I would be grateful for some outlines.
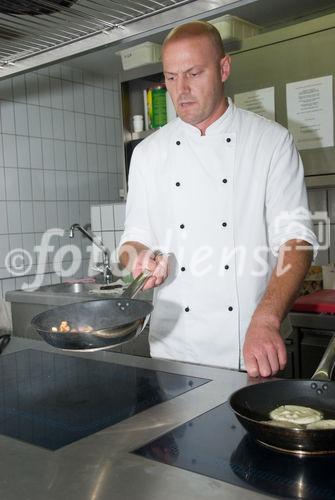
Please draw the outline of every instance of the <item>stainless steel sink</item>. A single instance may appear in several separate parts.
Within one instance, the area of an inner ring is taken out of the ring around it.
[[[39,289],[46,292],[63,293],[80,293],[87,292],[93,288],[91,287],[100,287],[100,285],[96,285],[93,283],[60,283],[56,285],[49,285],[43,286]]]
[[[100,289],[101,284],[91,283],[61,283],[57,284],[51,285],[46,285],[39,288],[39,291],[42,291],[54,293],[86,293],[94,289]]]
[[[78,282],[80,283],[62,283],[51,285],[46,285],[39,288],[35,291],[40,292],[62,294],[86,294],[94,290],[99,290],[105,284],[101,283],[84,283]],[[116,284],[115,287],[111,285],[113,288],[110,289],[110,293],[112,293],[114,288],[116,290],[120,290],[120,285]]]

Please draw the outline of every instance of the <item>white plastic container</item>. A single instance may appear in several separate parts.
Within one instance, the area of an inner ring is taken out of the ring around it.
[[[134,115],[132,118],[133,127],[133,131],[135,132],[139,132],[143,131],[144,127],[143,115]]]
[[[256,35],[261,31],[260,27],[249,22],[234,16],[226,15],[219,18],[214,19],[210,21],[218,30],[220,33],[222,40],[240,40]]]
[[[136,46],[121,50],[115,53],[121,56],[122,64],[124,70],[128,70],[134,68],[149,64],[159,62],[161,61],[161,45],[155,43],[149,42],[145,42]]]

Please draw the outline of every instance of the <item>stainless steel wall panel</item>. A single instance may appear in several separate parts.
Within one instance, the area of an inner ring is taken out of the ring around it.
[[[292,82],[335,74],[335,60],[334,56],[335,38],[335,20],[333,16],[333,27],[322,30],[323,25],[319,24],[320,32],[306,33],[300,36],[298,28],[292,30],[292,38],[272,43],[271,37],[266,35],[268,45],[262,45],[261,37],[254,37],[259,39],[259,45],[247,50],[245,46],[243,51],[233,53],[233,71],[226,84],[226,93],[232,96],[237,93],[274,86],[275,93],[276,120],[287,128],[286,91],[286,84]],[[335,173],[335,147],[327,147],[300,151],[304,163],[305,175],[312,175],[331,174]],[[286,29],[286,37],[289,35]]]

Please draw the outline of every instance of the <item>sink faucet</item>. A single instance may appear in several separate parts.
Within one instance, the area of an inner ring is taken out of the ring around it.
[[[110,284],[112,280],[112,271],[110,265],[110,255],[109,251],[102,243],[100,239],[87,231],[84,227],[77,223],[71,225],[69,232],[69,237],[72,238],[74,237],[74,231],[77,229],[103,252],[103,261],[102,265],[96,267],[102,273],[104,277],[104,281],[106,284]]]

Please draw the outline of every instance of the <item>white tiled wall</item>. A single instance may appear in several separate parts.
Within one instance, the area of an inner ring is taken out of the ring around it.
[[[126,204],[123,202],[96,206],[91,206],[91,227],[94,234],[100,236],[104,244],[109,250],[111,254],[111,262],[117,262],[118,260],[115,250],[118,246],[120,239],[124,229]],[[99,249],[93,251],[93,258],[94,262],[102,261]]]
[[[71,223],[78,222],[83,225],[90,222],[90,206],[117,201],[119,190],[122,186],[122,139],[121,135],[119,94],[116,78],[102,79],[93,74],[85,73],[66,65],[56,65],[51,67],[0,82],[0,273],[0,292],[19,287],[22,282],[32,282],[36,271],[36,254],[33,250],[46,230],[55,227],[67,230],[63,238],[54,235],[49,243],[56,248],[46,257],[47,267],[42,271],[47,274],[45,280],[59,281],[59,277],[54,274],[53,261],[56,252],[63,244],[74,244],[84,251],[83,260],[76,275],[86,275],[89,256],[86,250],[87,243],[77,232],[73,241],[68,238],[68,230]],[[32,255],[32,267],[28,270],[29,257],[24,255],[24,269],[27,273],[26,277],[15,276],[6,269],[5,258],[9,251],[19,247],[23,248]],[[72,257],[70,253],[64,256],[64,261],[71,261]]]

